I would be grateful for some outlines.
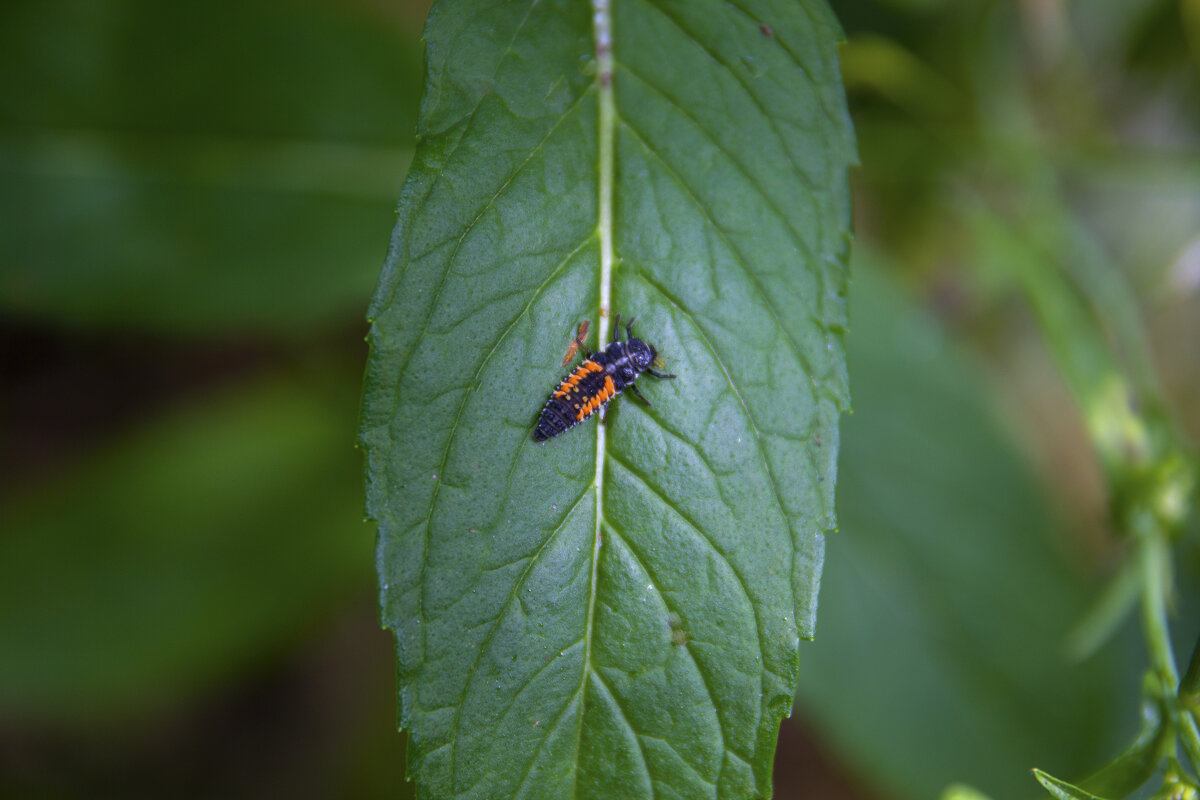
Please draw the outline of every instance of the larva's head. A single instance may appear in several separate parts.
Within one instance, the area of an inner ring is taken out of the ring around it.
[[[642,340],[635,338],[630,338],[627,343],[626,348],[632,363],[639,372],[644,371],[649,368],[656,357],[657,353],[654,348]]]

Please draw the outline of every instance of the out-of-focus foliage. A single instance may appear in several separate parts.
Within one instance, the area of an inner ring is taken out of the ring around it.
[[[370,533],[353,510],[362,501],[357,456],[347,445],[357,404],[352,373],[320,363],[303,375],[228,390],[131,432],[52,479],[28,487],[5,500],[5,534],[0,545],[0,714],[63,720],[81,717],[127,718],[190,695],[214,679],[245,668],[249,660],[293,638],[370,574]]]
[[[362,518],[361,457],[353,448],[362,365],[365,306],[383,258],[415,129],[422,21],[427,5],[256,0],[225,6],[196,2],[24,0],[0,6],[0,422],[0,790],[4,796],[210,796],[229,793],[388,796],[403,794],[403,742],[395,733],[389,645],[373,623],[373,531]]]
[[[1091,592],[1079,568],[1064,562],[1044,496],[1001,427],[981,372],[948,342],[929,315],[903,302],[903,291],[860,256],[855,263],[857,324],[850,335],[848,351],[856,393],[855,412],[844,424],[839,502],[841,529],[829,541],[816,640],[802,671],[798,704],[801,714],[819,722],[857,768],[891,796],[910,798],[936,797],[950,780],[966,781],[997,798],[1029,794],[1028,768],[1038,763],[1064,771],[1088,769],[1107,755],[1114,721],[1125,708],[1111,657],[1082,666],[1068,662],[1062,643]]]
[[[1151,478],[1162,478],[1170,496],[1160,507],[1179,525],[1190,486],[1171,418],[1200,431],[1200,239],[1200,76],[1193,3],[1168,0],[1139,4],[1030,2],[842,3],[837,8],[849,35],[843,58],[863,164],[857,192],[859,239],[888,253],[893,271],[969,346],[978,351],[1019,438],[1035,461],[1065,525],[1055,538],[1061,555],[1100,578],[1123,556],[1109,525]],[[1134,673],[1109,673],[1118,682],[1103,705],[1124,735],[1103,745],[1112,728],[1052,701],[1054,676],[1087,684],[1114,650],[1083,666],[1042,671],[1038,689],[1052,694],[1021,704],[1014,689],[989,693],[1009,706],[1008,718],[1044,727],[1022,738],[1018,723],[984,737],[995,759],[973,760],[971,770],[942,776],[1010,795],[1022,789],[995,770],[1039,736],[1070,737],[1078,748],[1070,759],[1043,744],[1026,767],[1063,763],[1055,774],[1082,777],[1112,757],[1136,728],[1140,682]],[[971,610],[966,628],[946,625],[902,602],[900,619],[932,641],[952,642],[965,655],[979,656],[986,648],[961,650],[973,637],[1011,625],[1002,596],[980,608],[970,593],[947,594],[948,607]],[[912,792],[923,778],[901,744],[867,743],[879,730],[822,714],[857,764],[863,747],[888,755],[863,766],[881,783]],[[844,538],[856,561],[854,521],[866,510],[858,500],[850,420],[841,497]],[[949,750],[969,751],[980,728],[1003,720],[981,699],[959,704],[959,727]],[[953,584],[942,582],[955,546],[931,548],[920,560],[921,598]],[[1115,629],[1132,603],[1115,602],[1088,617],[1090,646]],[[840,563],[831,544],[820,632],[836,623]],[[1043,595],[1044,650],[1080,606],[1047,604]],[[1025,600],[1040,596],[1033,566],[1006,576]],[[984,452],[947,425],[941,433],[976,468]],[[874,713],[873,691],[904,694],[907,690],[889,681],[849,693]],[[1129,667],[1146,665],[1136,638],[1117,635]],[[985,667],[969,670],[970,679],[946,684],[964,690],[987,685]],[[1004,676],[1018,661],[992,655],[990,677]],[[890,544],[903,552],[920,539],[901,528]],[[945,505],[915,532],[954,520]],[[861,405],[877,397],[861,377],[853,386]],[[892,526],[910,518],[913,509],[883,509]],[[1195,634],[1190,614],[1180,621],[1185,639]],[[910,744],[928,732],[891,737]],[[988,514],[988,524],[1004,523],[1005,512]],[[870,600],[847,588],[859,609]],[[860,569],[855,575],[864,585],[878,584]],[[815,660],[847,661],[825,650]],[[990,581],[982,576],[973,587],[984,592]],[[961,482],[972,472],[964,467],[953,474]],[[988,526],[959,525],[978,535]],[[921,716],[938,718],[932,702]],[[902,651],[887,664],[907,663]],[[1094,733],[1092,756],[1083,744]],[[905,485],[884,477],[879,486]]]
[[[345,4],[256,0],[227,7],[191,0],[161,4],[142,0],[9,2],[0,7],[0,211],[0,310],[88,330],[136,328],[203,335],[233,329],[297,335],[355,318],[379,271],[379,230],[387,231],[414,130],[419,54],[413,36],[378,11]]]

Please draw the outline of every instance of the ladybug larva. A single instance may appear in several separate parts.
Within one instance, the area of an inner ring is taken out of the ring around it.
[[[675,379],[676,375],[657,372],[652,366],[658,355],[654,346],[632,336],[633,317],[626,325],[627,341],[619,340],[620,315],[616,316],[614,338],[603,351],[592,353],[581,345],[586,359],[560,382],[546,403],[539,417],[533,436],[536,441],[544,441],[574,427],[607,406],[609,402],[627,388],[645,403],[650,404],[633,383],[641,373],[646,373],[660,379]]]

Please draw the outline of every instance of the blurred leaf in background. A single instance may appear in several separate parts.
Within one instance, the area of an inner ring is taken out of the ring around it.
[[[904,3],[845,0],[835,5],[849,36],[842,55],[863,165],[856,188],[858,246],[888,253],[884,268],[937,317],[958,347],[935,344],[924,366],[910,352],[881,350],[866,343],[889,315],[873,312],[869,276],[852,293],[851,369],[857,414],[846,422],[839,503],[843,530],[830,540],[817,641],[799,703],[876,789],[898,796],[931,796],[951,780],[973,783],[997,797],[1038,792],[1021,767],[1043,766],[1066,778],[1082,777],[1114,756],[1136,729],[1144,649],[1127,625],[1091,663],[1067,665],[1060,648],[1125,550],[1107,524],[1111,496],[1067,385],[1095,365],[1069,362],[1085,353],[1063,341],[1045,302],[1031,314],[1031,274],[1082,297],[1124,368],[1140,384],[1153,385],[1162,374],[1165,398],[1184,428],[1200,432],[1200,281],[1190,263],[1200,219],[1200,53],[1185,35],[1196,4],[1183,0],[1128,4],[1029,2]],[[1182,562],[1178,658],[1187,660],[1197,623],[1187,584],[1196,561],[1195,525]],[[973,350],[978,363],[968,369],[955,350]],[[1067,354],[1064,376],[1048,353]],[[998,429],[987,407],[1011,421]]]
[[[0,305],[7,313],[89,329],[136,328],[207,336],[232,329],[295,335],[356,319],[375,280],[399,185],[410,154],[419,84],[418,9],[403,14],[352,4],[261,0],[224,6],[190,0],[163,4],[139,0],[6,2],[0,12],[0,214],[11,223],[0,229]]]
[[[868,784],[890,798],[935,798],[952,781],[968,782],[996,798],[1032,795],[1027,769],[1041,763],[1063,772],[1086,771],[1103,761],[1116,742],[1113,731],[1136,714],[1136,702],[1122,703],[1121,682],[1136,674],[1112,654],[1084,665],[1069,662],[1063,641],[1096,587],[1063,559],[1063,536],[1030,469],[1001,424],[983,372],[952,346],[929,313],[903,300],[905,292],[860,250],[855,264],[857,320],[848,342],[856,395],[855,412],[844,424],[839,490],[840,531],[830,538],[822,589],[816,645],[806,652],[797,712],[818,727]]]
[[[243,668],[256,651],[270,651],[329,612],[330,600],[342,598],[369,575],[369,533],[353,510],[362,501],[356,455],[346,444],[356,406],[353,373],[319,366],[308,374],[238,386],[130,432],[46,482],[5,500],[6,535],[0,544],[0,713],[39,718],[128,718],[194,693],[222,674]]]
[[[52,1],[0,5],[0,392],[0,476],[0,794],[7,796],[212,796],[236,785],[248,796],[291,792],[319,796],[402,794],[403,741],[394,731],[391,652],[373,609],[373,530],[362,521],[361,459],[353,448],[365,334],[363,316],[394,219],[395,198],[411,153],[419,88],[419,31],[428,4],[247,1],[236,4]]]

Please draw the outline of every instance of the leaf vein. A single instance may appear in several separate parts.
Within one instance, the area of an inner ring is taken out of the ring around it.
[[[819,85],[818,79],[813,74],[810,68],[789,45],[787,41],[781,36],[781,32],[776,30],[773,34],[773,38],[778,41],[781,47],[796,67],[801,70],[813,85]],[[766,22],[735,0],[726,0],[727,5],[741,13],[756,24],[761,25]],[[806,4],[798,4],[809,19],[811,26],[815,28],[821,24],[814,16]]]
[[[576,110],[582,101],[590,93],[590,88],[580,95],[559,117],[547,133],[530,151],[525,160],[512,171],[495,192],[491,195],[468,225],[464,228],[448,258],[431,298],[428,302],[429,311],[420,327],[423,332],[427,331],[449,277],[452,272],[458,254],[467,237],[487,212],[507,189],[550,139],[568,116]],[[397,385],[401,382],[413,357],[418,350],[423,336],[419,336],[413,343],[397,373]],[[433,246],[423,254],[418,256],[409,256],[409,264],[451,241],[447,240]],[[385,308],[390,307],[400,282],[396,281],[392,288]]]
[[[471,381],[465,389],[449,431],[445,448],[436,474],[444,476],[445,469],[454,440],[454,436],[468,399],[471,395],[471,387],[504,341],[515,328],[519,321],[527,315],[532,305],[543,290],[585,245],[590,240],[590,236],[580,242],[550,273],[540,286],[533,292],[528,303],[506,328],[475,371]],[[440,492],[442,481],[435,481],[423,527],[421,561],[417,579],[419,602],[418,617],[424,619],[425,601],[424,597],[425,587],[424,575],[429,544],[430,531]],[[425,648],[426,625],[421,625],[422,653]],[[396,382],[393,398],[393,406],[395,406],[400,387],[400,381]]]
[[[630,67],[626,62],[620,62],[621,69],[660,97],[681,117],[688,122],[741,173],[747,182],[765,201],[797,248],[808,258],[815,261],[815,257],[810,248],[796,230],[791,219],[785,214],[776,201],[759,179],[752,175],[748,167],[722,144],[715,137],[706,127],[689,112],[683,104],[644,76]],[[628,117],[622,114],[622,120],[627,125],[631,125]],[[644,137],[638,136],[644,141]]]
[[[636,744],[642,769],[650,789],[650,798],[653,800],[655,794],[653,777],[651,775],[645,753],[644,747],[638,733],[633,727],[625,710],[615,695],[602,678],[597,670],[591,669],[590,674],[597,685],[603,690],[619,713],[620,718],[628,732],[629,736]]]
[[[582,700],[581,694],[582,686],[572,696],[570,700],[564,704],[563,708],[551,723],[545,730],[545,734],[539,742],[521,779],[512,796],[514,800],[520,797],[522,790],[532,774],[545,744],[550,740],[552,732],[556,730],[569,709],[578,702],[581,704]]]
[[[673,607],[659,587],[659,583],[635,549],[630,538],[619,533],[611,521],[607,521],[610,530],[615,538],[623,543],[637,566],[647,577],[654,592],[659,598],[664,608],[682,622],[684,617],[679,610]],[[695,668],[708,697],[709,703],[716,717],[718,734],[720,738],[722,755],[728,750],[724,727],[717,709],[716,699],[711,687],[710,680],[689,647],[683,646],[683,650]],[[677,754],[705,782],[715,787],[719,784],[724,762],[719,766],[715,780],[709,781],[673,747],[672,748]]]
[[[585,489],[565,514],[557,526],[553,529],[531,557],[502,606],[491,628],[478,648],[475,660],[467,674],[467,679],[464,684],[462,701],[457,705],[451,729],[452,742],[457,743],[461,720],[462,709],[465,704],[467,693],[494,635],[501,625],[505,614],[518,594],[539,558],[561,530],[565,528],[567,522],[588,493]],[[451,751],[449,767],[452,785],[455,778],[455,767],[457,751],[456,745]],[[521,690],[514,694],[514,703],[516,695]]]
[[[712,212],[696,193],[627,119],[622,119],[624,126],[641,144],[644,150],[660,164],[669,178],[679,186],[708,221],[712,229],[734,256],[734,260],[751,282],[776,326],[780,330],[810,381],[816,390],[815,372],[809,360],[782,321],[779,313],[767,292],[750,266],[740,248],[736,247],[716,220]],[[820,326],[820,322],[813,319],[815,323]]]
[[[763,628],[758,611],[749,591],[747,582],[728,556],[719,548],[711,537],[682,511],[673,505],[648,479],[622,460],[610,453],[608,457],[611,462],[619,466],[635,478],[646,488],[651,497],[655,498],[662,507],[672,512],[688,526],[696,536],[698,541],[706,545],[730,571],[746,602],[749,606],[755,619],[756,645],[764,670],[776,675],[767,665],[766,653],[763,644],[764,639]]]
[[[515,691],[511,700],[497,716],[497,720],[502,720],[512,708],[520,697],[537,679],[540,675],[555,664],[556,659],[552,658],[535,672],[530,678]],[[473,784],[455,793],[461,796],[468,793],[486,779],[487,775],[482,775]],[[561,651],[560,658],[584,643],[584,639],[579,639]],[[497,744],[504,746],[504,739],[498,736],[493,739],[493,751]],[[574,692],[564,708],[569,707],[576,697]],[[561,715],[561,711],[551,726],[555,726]],[[535,750],[535,760],[540,747]],[[548,735],[552,727],[546,730]]]
[[[797,175],[811,190],[815,189],[812,179],[798,164],[786,144],[786,139],[776,123],[774,114],[769,113],[761,99],[739,71],[716,51],[706,44],[675,15],[670,13],[664,8],[648,0],[643,0],[644,3],[657,11],[677,28],[685,38],[693,42],[735,79],[755,105],[771,129],[779,143],[780,149]],[[804,65],[798,65],[807,77],[808,71]]]
[[[691,314],[679,304],[674,296],[637,266],[633,265],[634,271],[648,285],[679,310],[682,316],[689,321],[693,329],[713,358],[742,409],[743,413],[753,432],[756,446],[777,507],[789,532],[789,538],[794,535],[789,516],[783,504],[782,498],[770,462],[763,444],[761,431],[745,400],[732,377],[731,373],[712,342],[703,330],[696,316]],[[789,575],[794,574],[795,562],[795,542],[788,548],[790,561]],[[793,586],[793,608],[798,615],[799,598],[795,597],[795,591]]]
[[[450,130],[462,123],[464,130],[443,162],[435,178],[424,195],[421,205],[425,202],[440,183],[445,171],[444,166],[451,161],[469,132],[476,115],[484,100],[489,96],[489,92],[483,91],[468,113],[451,124],[444,130]],[[505,50],[497,60],[492,73],[491,81],[494,82],[504,61],[513,52],[513,46],[531,15],[539,0],[531,0],[524,16],[516,28]],[[400,282],[396,281],[391,288],[384,308],[390,307]],[[431,315],[436,303],[436,294],[431,305]],[[410,252],[407,260],[410,264],[414,259]]]

